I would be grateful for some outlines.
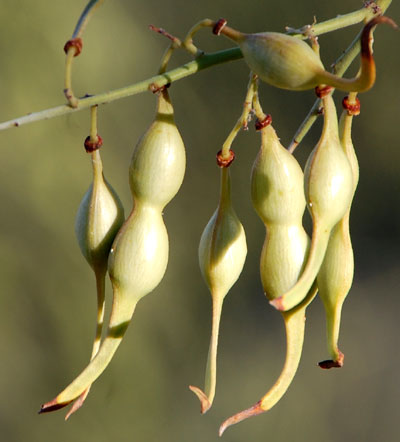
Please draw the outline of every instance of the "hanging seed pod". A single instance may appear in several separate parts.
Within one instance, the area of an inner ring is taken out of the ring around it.
[[[323,302],[326,313],[327,335],[328,350],[332,359],[320,362],[319,364],[321,368],[342,367],[344,356],[338,347],[338,343],[341,313],[343,304],[352,284],[354,269],[354,259],[349,228],[350,206],[342,219],[338,222],[332,231],[323,263],[318,273],[317,280],[319,291],[319,295]],[[346,109],[342,113],[339,124],[339,131],[341,144],[350,164],[353,177],[353,197],[358,183],[359,175],[359,170],[358,163],[351,137],[352,114],[349,114]]]
[[[93,182],[81,201],[75,220],[75,232],[81,252],[95,273],[97,296],[97,316],[95,337],[92,349],[91,360],[96,355],[100,345],[104,315],[105,283],[108,258],[112,243],[119,229],[124,221],[124,210],[121,202],[115,191],[104,179],[102,162],[99,149],[92,153]],[[75,402],[66,416],[66,420],[81,407],[89,392],[89,386]]]
[[[260,267],[260,274],[265,294],[270,301],[287,291],[295,285],[303,269],[308,251],[309,245],[309,239],[302,225],[302,219],[306,204],[303,183],[303,173],[297,161],[281,144],[272,126],[267,126],[261,130],[262,140],[261,148],[253,166],[251,184],[253,206],[264,223],[266,228],[266,236],[261,254]],[[226,428],[247,418],[265,412],[274,406],[282,397],[290,385],[297,370],[301,356],[304,336],[306,308],[315,296],[317,291],[315,285],[304,301],[296,308],[288,312],[282,312],[286,331],[286,357],[283,369],[279,377],[273,386],[255,405],[228,418],[220,427],[220,436]]]
[[[114,241],[110,252],[108,268],[113,288],[113,303],[107,333],[96,356],[76,379],[52,401],[42,406],[42,412],[50,411],[63,407],[76,398],[91,384],[97,379],[110,362],[126,331],[138,301],[157,286],[165,273],[168,259],[168,236],[162,217],[162,211],[165,206],[175,195],[179,189],[183,179],[185,168],[185,152],[183,142],[174,121],[173,110],[167,91],[165,90],[158,96],[158,106],[155,120],[136,146],[132,159],[129,174],[131,189],[134,201],[134,209],[119,231]]]
[[[232,206],[231,199],[229,169],[224,167],[221,171],[221,185],[219,205],[204,230],[199,245],[199,262],[201,271],[205,281],[211,293],[213,306],[212,311],[212,331],[207,361],[204,393],[200,388],[193,386],[188,387],[198,396],[201,403],[201,413],[205,413],[211,407],[215,395],[217,364],[217,354],[219,327],[223,301],[226,295],[239,277],[243,268],[247,252],[247,247],[244,229],[237,216]]]
[[[321,266],[327,247],[331,231],[344,215],[349,208],[353,193],[353,178],[350,164],[344,152],[339,139],[337,118],[335,106],[330,94],[323,98],[324,112],[324,124],[321,137],[317,145],[312,152],[307,162],[305,172],[305,191],[308,208],[311,214],[313,225],[312,238],[310,252],[303,272],[299,280],[294,287],[278,298],[274,299],[271,304],[279,310],[286,311],[296,306],[305,298],[313,283]]]
[[[375,64],[369,42],[373,28],[380,23],[387,23],[396,28],[396,24],[390,18],[383,16],[377,16],[365,25],[361,38],[361,74],[353,79],[344,79],[326,71],[317,53],[306,43],[298,38],[280,33],[270,32],[251,34],[244,34],[225,25],[219,32],[231,39],[238,44],[249,67],[262,80],[276,87],[291,90],[305,90],[314,88],[322,84],[328,85],[344,91],[366,91],[373,86],[375,79]]]

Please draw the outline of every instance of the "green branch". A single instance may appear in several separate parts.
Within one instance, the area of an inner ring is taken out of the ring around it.
[[[230,49],[203,55],[194,60],[163,74],[152,77],[129,86],[95,95],[82,98],[78,100],[78,106],[74,108],[67,104],[62,105],[26,115],[27,116],[18,117],[0,124],[0,131],[14,127],[71,113],[88,108],[94,105],[99,105],[107,103],[151,90],[155,90],[165,85],[195,74],[200,71],[217,65],[240,59],[242,55],[239,48],[232,48]],[[383,13],[388,7],[392,0],[379,0],[374,3],[364,7],[359,10],[316,24],[302,28],[296,36],[302,37],[307,36],[311,28],[313,35],[319,35],[358,23],[371,18],[377,13],[372,6],[378,5]],[[356,44],[353,43],[346,52],[344,58],[341,62],[342,69],[337,73],[342,75],[359,51]]]

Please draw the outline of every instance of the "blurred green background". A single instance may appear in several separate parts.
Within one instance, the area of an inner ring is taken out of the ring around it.
[[[0,201],[0,271],[1,275],[0,314],[0,439],[9,442],[164,441],[218,441],[217,430],[223,419],[257,401],[273,383],[281,371],[285,350],[282,317],[265,301],[258,275],[258,262],[265,229],[252,208],[249,195],[249,174],[259,146],[259,135],[252,130],[240,134],[233,147],[238,156],[232,168],[234,205],[247,233],[249,252],[243,274],[225,301],[220,336],[217,393],[213,408],[201,417],[197,398],[188,390],[189,383],[202,387],[210,330],[210,296],[198,270],[197,247],[202,230],[216,207],[219,181],[214,157],[240,113],[249,74],[243,61],[237,61],[177,82],[171,89],[178,124],[187,147],[187,172],[181,191],[164,212],[170,236],[170,262],[164,280],[153,293],[140,302],[125,340],[109,367],[93,387],[84,407],[65,424],[64,411],[38,416],[40,404],[51,399],[74,378],[88,362],[94,330],[95,308],[94,277],[79,251],[74,235],[74,215],[91,179],[90,159],[81,145],[89,130],[89,110],[1,132]],[[296,378],[284,398],[269,412],[228,429],[223,438],[226,442],[259,441],[389,442],[398,440],[400,347],[399,343],[400,281],[400,164],[399,121],[400,35],[384,25],[376,30],[377,83],[372,91],[362,95],[362,113],[354,122],[354,141],[360,160],[360,180],[351,218],[356,263],[355,282],[344,308],[340,344],[346,356],[342,370],[321,371],[315,364],[326,357],[324,313],[318,298],[309,308],[303,357]],[[155,74],[167,41],[147,29],[151,22],[182,38],[191,25],[200,19],[226,17],[232,26],[249,33],[266,30],[283,31],[286,25],[298,27],[313,21],[314,15],[320,21],[360,8],[362,1],[290,1],[231,0],[191,2],[176,0],[138,2],[119,0],[108,1],[97,11],[84,36],[84,52],[74,63],[73,84],[77,95],[92,94],[126,85]],[[64,42],[69,38],[86,1],[2,0],[0,18],[0,121],[63,103]],[[127,174],[132,149],[154,115],[155,98],[150,94],[144,94],[102,106],[99,110],[99,131],[105,143],[102,152],[105,174],[123,200],[127,214],[132,209]],[[314,100],[313,92],[286,92],[262,84],[260,92],[265,111],[271,113],[282,142],[287,145]],[[329,66],[356,34],[358,26],[320,37],[324,65]],[[204,31],[196,41],[208,52],[230,46],[230,42]],[[303,164],[317,140],[322,122],[318,123],[295,154]],[[400,22],[398,1],[387,14]],[[189,59],[185,54],[176,53],[171,67]]]

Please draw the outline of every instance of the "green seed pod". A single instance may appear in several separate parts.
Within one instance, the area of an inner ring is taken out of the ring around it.
[[[365,25],[361,39],[361,74],[353,79],[344,79],[326,71],[319,57],[308,44],[298,38],[280,33],[270,32],[251,34],[245,34],[226,26],[222,28],[220,32],[238,44],[249,67],[259,78],[275,87],[292,90],[304,90],[314,88],[322,84],[329,85],[344,91],[366,91],[373,86],[376,74],[374,61],[369,43],[373,27],[379,23],[384,22],[396,27],[395,23],[389,18],[380,16],[373,19]]]
[[[113,241],[119,229],[124,221],[124,210],[122,204],[113,188],[105,181],[103,174],[103,169],[99,149],[92,153],[93,177],[93,182],[84,196],[81,202],[76,216],[75,225],[75,232],[81,252],[95,273],[106,273],[109,252]]]
[[[158,102],[157,117],[145,134],[143,135],[135,149],[130,166],[130,186],[135,202],[141,202],[161,209],[175,196],[181,185],[184,174],[186,161],[184,145],[180,134],[174,122],[173,108],[168,95],[165,91],[160,97]],[[156,174],[149,174],[148,170],[154,170]]]
[[[264,223],[266,228],[266,236],[261,254],[260,267],[260,274],[265,294],[269,300],[273,300],[293,287],[296,283],[302,271],[308,251],[309,239],[302,225],[302,218],[306,205],[303,182],[303,173],[297,161],[281,144],[272,126],[267,126],[261,130],[262,142],[260,150],[253,166],[251,181],[251,186],[253,206]],[[286,331],[286,357],[283,369],[279,377],[271,389],[253,406],[234,415],[226,420],[220,427],[220,436],[228,426],[271,409],[281,398],[285,394],[293,379],[298,367],[302,351],[305,325],[305,312],[308,305],[316,295],[316,287],[314,286],[305,300],[296,308],[288,312],[282,312]]]
[[[299,280],[294,287],[280,297],[270,303],[280,310],[287,311],[299,304],[305,297],[313,284],[324,258],[331,231],[344,215],[348,209],[352,198],[353,190],[353,180],[351,167],[339,140],[336,110],[332,97],[328,95],[323,99],[324,109],[324,124],[321,138],[307,161],[305,173],[305,190],[308,207],[312,218],[313,228],[310,252],[303,272]]]
[[[77,214],[75,224],[75,231],[79,246],[83,255],[95,273],[97,297],[97,316],[95,338],[93,342],[91,360],[96,355],[100,346],[104,314],[105,286],[105,277],[107,270],[108,255],[113,241],[124,220],[124,210],[121,202],[113,188],[105,180],[103,174],[103,168],[99,149],[92,153],[93,182],[81,201]],[[66,420],[82,406],[89,392],[89,386],[75,402],[66,416]]]
[[[328,350],[332,359],[320,362],[321,368],[342,367],[344,356],[338,347],[341,312],[344,301],[351,287],[353,278],[354,268],[354,259],[350,235],[349,223],[350,211],[350,207],[343,217],[336,225],[332,231],[323,263],[318,273],[317,280],[319,291],[319,295],[323,302],[326,312],[327,334]],[[351,137],[352,116],[344,109],[339,124],[339,129],[341,144],[351,166],[353,177],[353,197],[357,186],[359,175],[359,170],[358,163]]]
[[[182,182],[185,169],[185,154],[183,142],[173,120],[173,110],[166,90],[159,95],[157,112],[155,121],[137,145],[133,154],[130,170],[130,180],[132,193],[134,200],[134,209],[119,231],[111,248],[108,267],[113,289],[113,303],[107,333],[96,356],[75,380],[52,401],[42,406],[42,412],[55,410],[64,406],[75,399],[91,384],[97,379],[110,362],[126,331],[138,301],[157,286],[165,273],[168,259],[168,235],[162,219],[162,209],[175,196]],[[171,178],[173,185],[162,180]],[[131,174],[140,174],[140,181]],[[152,192],[158,192],[162,195],[153,195]],[[138,170],[139,164],[142,169]]]
[[[262,252],[260,272],[265,293],[269,300],[274,299],[292,287],[299,277],[308,248],[309,239],[302,225],[302,217],[306,206],[303,183],[303,173],[297,161],[281,144],[272,126],[268,126],[261,131],[262,143],[259,153],[253,166],[251,184],[253,206],[266,226],[266,238]]]
[[[218,207],[209,221],[202,234],[199,246],[199,263],[202,274],[211,293],[213,306],[212,315],[212,331],[207,362],[205,382],[205,392],[194,386],[189,387],[198,397],[201,403],[201,412],[205,413],[211,407],[215,394],[216,382],[218,334],[223,301],[226,295],[239,277],[243,268],[247,252],[247,247],[244,229],[237,216],[232,206],[231,200],[229,168],[221,168],[221,184],[220,199]]]

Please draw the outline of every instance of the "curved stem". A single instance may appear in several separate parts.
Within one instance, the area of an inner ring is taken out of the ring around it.
[[[246,97],[244,102],[242,114],[239,118],[223,144],[221,156],[223,158],[229,158],[229,151],[234,140],[242,127],[247,127],[248,118],[252,109],[253,102],[253,98],[255,93],[257,80],[257,76],[250,72],[250,80],[248,86]]]
[[[88,22],[98,6],[102,4],[104,0],[90,0],[78,20],[77,24],[73,33],[72,38],[79,38],[81,37]]]
[[[72,89],[72,68],[73,60],[76,54],[76,49],[73,45],[67,50],[65,62],[64,85],[64,94],[68,101],[69,106],[75,108],[78,106],[79,100],[76,98]]]
[[[79,55],[79,53],[74,45],[71,45],[66,52],[65,72],[64,79],[64,94],[67,99],[70,106],[74,108],[78,106],[79,102],[78,98],[74,94],[72,87],[72,68],[73,60],[75,56]],[[81,37],[87,24],[95,10],[104,0],[90,0],[81,15],[76,26],[72,36],[72,40],[77,40],[81,39]]]
[[[215,23],[216,22],[210,19],[205,19],[195,24],[189,31],[182,43],[182,46],[190,53],[196,57],[197,57],[203,54],[203,51],[199,50],[193,43],[193,38],[196,33],[205,27],[213,27]]]
[[[240,49],[235,47],[230,49],[204,55],[194,60],[163,74],[157,75],[131,85],[118,89],[79,99],[79,103],[77,108],[72,108],[68,105],[63,105],[33,113],[4,122],[0,124],[0,131],[19,126],[68,114],[88,108],[94,105],[100,105],[141,93],[149,91],[151,88],[158,89],[165,85],[182,79],[208,68],[231,61],[237,60],[243,58]]]
[[[147,91],[152,84],[155,88],[159,88],[165,85],[179,80],[205,69],[224,63],[242,58],[241,50],[236,47],[230,49],[203,55],[197,59],[161,75],[156,76],[122,88],[79,99],[78,108],[72,108],[68,105],[63,105],[22,116],[0,123],[0,131],[30,123],[47,119],[67,114],[84,109],[97,104],[105,104],[116,100]],[[336,75],[342,75],[359,52],[359,34],[337,63],[335,69]],[[316,118],[315,113],[319,106],[319,99],[314,105],[312,110],[302,124],[296,134],[289,149],[293,150],[309,130]],[[349,13],[329,20],[329,29],[332,30],[332,22],[340,19],[341,27],[345,27],[346,17],[353,13]],[[393,0],[377,0],[376,4],[384,13]],[[316,25],[318,27],[314,34],[317,35],[324,33],[324,21]],[[374,14],[372,10],[366,8],[366,17],[371,18]],[[300,33],[299,38],[305,38]],[[353,25],[351,17],[349,23]]]
[[[307,134],[321,113],[321,100],[317,98],[307,115],[297,130],[288,148],[289,152],[293,153],[296,148]],[[363,30],[361,30],[354,39],[349,46],[335,62],[334,64],[333,73],[338,76],[343,76],[346,71],[360,52],[361,48],[360,40]],[[376,0],[376,5],[379,9],[381,13],[385,12],[391,4],[392,0]],[[364,20],[367,20],[376,15],[373,10],[364,8],[365,12]],[[317,26],[320,26],[326,23],[330,27],[328,22],[331,22],[337,19],[342,19],[350,14],[346,14],[345,16],[340,16],[335,19],[332,19],[314,26],[314,31]],[[321,29],[317,29],[318,33],[316,31],[315,35],[320,35],[323,33]]]

